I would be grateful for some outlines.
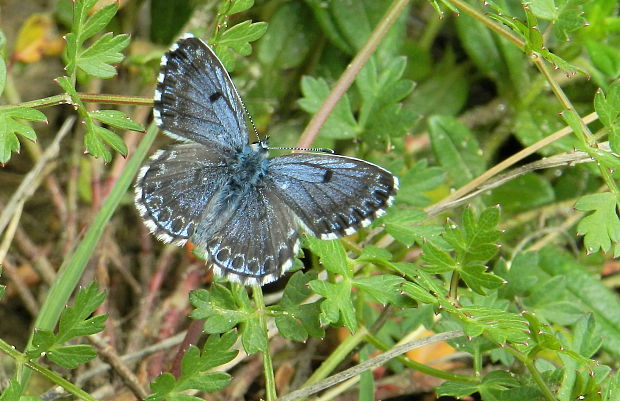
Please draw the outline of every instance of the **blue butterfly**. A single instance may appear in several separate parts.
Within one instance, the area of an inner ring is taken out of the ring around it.
[[[162,241],[184,245],[189,239],[205,255],[217,275],[246,284],[264,284],[276,280],[290,268],[299,249],[300,229],[311,235],[328,240],[353,233],[361,227],[366,227],[392,203],[398,186],[398,179],[385,169],[360,159],[324,153],[295,153],[269,158],[266,140],[250,144],[243,103],[228,73],[213,51],[201,40],[186,34],[161,58],[161,69],[154,97],[154,121],[167,135],[184,142],[156,152],[140,170],[135,187],[135,203],[148,228]]]

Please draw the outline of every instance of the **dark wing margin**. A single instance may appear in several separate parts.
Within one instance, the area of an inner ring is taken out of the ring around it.
[[[155,92],[153,113],[156,124],[168,135],[178,140],[198,142],[211,147],[216,146],[231,149],[239,149],[248,143],[249,139],[243,104],[229,75],[213,51],[206,43],[187,33],[177,41],[161,59],[160,74]]]
[[[221,155],[208,151],[204,146],[197,144],[178,144],[156,152],[140,170],[135,185],[135,204],[147,227],[159,239],[165,242],[173,242],[181,246],[193,235],[197,223],[203,211],[216,196],[224,185],[227,175],[221,170],[227,168]]]
[[[274,195],[275,189],[267,186],[255,186],[244,196],[238,197],[234,205],[223,205],[217,214],[221,217],[216,220],[212,218],[202,219],[191,240],[203,254],[211,265],[216,275],[247,285],[263,285],[276,280],[292,267],[294,257],[299,250],[300,243],[296,219],[287,206]]]
[[[367,227],[375,219],[385,213],[385,209],[392,205],[398,186],[398,179],[388,171],[376,165],[357,158],[329,154],[295,153],[270,159],[269,178],[277,189],[276,194],[292,211],[297,216],[302,227],[311,234],[326,240],[336,239],[341,236],[352,234],[362,227]]]

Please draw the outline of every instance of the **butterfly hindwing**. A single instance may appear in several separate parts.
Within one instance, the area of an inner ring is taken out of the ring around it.
[[[200,144],[179,144],[155,153],[139,173],[135,188],[135,203],[148,228],[163,241],[184,244],[193,233],[198,220],[203,212],[225,184],[227,179],[226,164],[220,153],[210,151]]]
[[[297,215],[305,229],[311,234],[324,239],[334,239],[340,236],[352,234],[360,228],[367,226],[391,204],[398,186],[398,179],[386,170],[366,161],[350,157],[328,154],[296,153],[270,159],[269,178],[278,197]]]
[[[218,206],[209,217],[204,214],[191,239],[198,248],[204,251],[216,274],[244,284],[264,284],[275,280],[292,266],[293,259],[299,248],[299,236],[295,218],[286,205],[282,203],[267,186],[255,186],[242,196],[238,196],[226,203],[218,202]]]
[[[248,134],[243,105],[229,75],[215,54],[202,40],[189,35],[182,38],[162,57],[161,68],[154,100],[154,117],[157,125],[169,135],[176,139],[201,143],[207,146],[216,146],[235,150],[240,149],[248,143]]]

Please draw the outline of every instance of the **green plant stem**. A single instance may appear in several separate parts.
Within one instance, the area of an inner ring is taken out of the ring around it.
[[[17,364],[23,365],[34,371],[36,371],[47,379],[63,388],[68,392],[76,397],[85,401],[96,401],[98,400],[86,392],[60,376],[51,370],[35,362],[30,360],[22,353],[18,351],[12,346],[0,339],[0,352],[4,353],[15,360]]]
[[[449,290],[449,297],[455,301],[458,301],[458,284],[460,277],[459,273],[456,271],[454,271],[451,277],[450,285]]]
[[[457,374],[433,368],[424,364],[412,360],[402,355],[395,358],[395,359],[409,368],[418,371],[427,375],[445,380],[469,383],[479,383],[481,379],[468,375]],[[374,335],[370,333],[366,335],[366,341],[382,351],[387,351],[391,348]]]
[[[468,15],[479,21],[493,31],[504,37],[521,49],[524,49],[525,45],[522,39],[500,24],[487,17],[484,13],[462,0],[446,0]]]
[[[268,342],[267,346],[263,353],[263,365],[265,380],[266,401],[273,401],[277,399],[277,394],[275,384],[275,378],[273,369],[273,365],[271,357]],[[260,285],[254,285],[252,288],[253,297],[257,311],[260,326],[265,334],[266,338],[268,338],[268,331],[266,321],[266,310],[262,290]]]
[[[544,397],[549,401],[558,401],[549,388],[545,382],[541,374],[535,366],[534,361],[527,356],[512,347],[507,345],[503,348],[510,353],[523,363],[530,373],[535,382],[537,383]]]
[[[127,192],[151,145],[154,140],[158,130],[155,124],[150,124],[146,134],[112,189],[85,235],[73,253],[65,259],[59,270],[57,278],[48,293],[33,327],[37,329],[53,330],[64,307],[79,282],[88,263],[103,233],[107,223]],[[16,374],[24,389],[29,378],[30,370],[18,363]],[[25,350],[32,349],[32,332]]]
[[[319,109],[314,115],[306,127],[299,140],[297,146],[303,148],[309,148],[336,105],[352,84],[356,77],[388,32],[390,28],[405,9],[410,0],[394,0],[380,21],[372,32],[367,41],[347,67],[334,86],[334,87]]]
[[[110,104],[128,104],[142,106],[153,106],[153,100],[151,97],[131,96],[127,96],[100,94],[96,94],[78,93],[80,100],[87,103]],[[18,107],[37,108],[44,108],[64,104],[68,104],[73,105],[71,98],[67,93],[17,104],[5,105],[0,106],[0,110]]]

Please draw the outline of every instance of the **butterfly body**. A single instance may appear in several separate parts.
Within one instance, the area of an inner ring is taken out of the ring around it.
[[[135,189],[135,203],[148,228],[162,241],[183,244],[189,240],[201,250],[217,275],[248,284],[262,284],[275,280],[292,266],[292,260],[299,250],[300,230],[323,239],[334,239],[367,226],[392,203],[399,181],[385,169],[360,159],[323,153],[294,153],[270,158],[266,141],[250,144],[243,105],[230,77],[213,51],[201,40],[188,36],[181,38],[163,57],[155,95],[154,120],[168,135],[184,142],[156,152],[138,174]]]

